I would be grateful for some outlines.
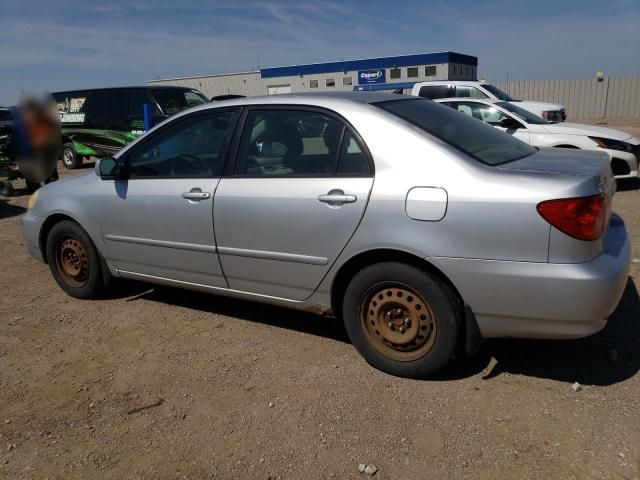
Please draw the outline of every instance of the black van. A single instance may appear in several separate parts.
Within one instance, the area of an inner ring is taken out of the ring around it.
[[[183,87],[158,86],[154,87],[123,87],[57,92],[52,94],[57,104],[60,115],[63,138],[62,162],[69,169],[78,168],[82,163],[83,159],[91,156],[99,158],[112,155],[144,132],[144,104],[150,104],[152,115],[152,124],[156,124],[168,117],[193,106],[208,103],[208,99],[199,90]]]

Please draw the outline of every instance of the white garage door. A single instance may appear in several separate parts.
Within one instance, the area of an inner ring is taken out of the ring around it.
[[[291,93],[291,86],[289,85],[276,85],[274,86],[268,86],[267,89],[268,94],[271,95],[278,94]]]

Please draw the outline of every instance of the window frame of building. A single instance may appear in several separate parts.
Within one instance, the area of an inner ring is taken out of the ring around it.
[[[327,78],[325,81],[325,87],[328,88],[334,88],[336,85],[335,78]],[[331,85],[330,83],[331,81]]]
[[[353,78],[350,76],[344,76],[342,80],[342,85],[345,86],[352,86],[353,84]]]
[[[430,66],[426,66],[424,67],[424,71],[425,77],[430,77],[437,76],[437,67],[434,65]]]
[[[402,69],[400,68],[394,68],[396,67],[389,69],[389,78],[392,79],[398,79],[402,78]]]
[[[319,80],[315,79],[311,79],[313,80],[309,80],[309,88],[319,88]]]
[[[419,67],[408,67],[407,70],[407,78],[418,78],[419,76]]]

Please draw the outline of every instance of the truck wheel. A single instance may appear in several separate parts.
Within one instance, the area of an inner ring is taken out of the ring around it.
[[[96,297],[104,288],[104,278],[102,274],[100,255],[88,235],[76,222],[65,220],[54,225],[47,238],[46,245],[47,258],[50,270],[57,283],[66,293],[75,298],[86,299]]]
[[[74,169],[79,168],[82,164],[82,157],[78,155],[74,147],[73,143],[69,142],[63,145],[62,154],[62,162],[64,166],[68,169]]]
[[[443,281],[427,272],[409,265],[395,262],[385,262],[366,267],[355,275],[345,291],[342,312],[347,332],[354,346],[372,366],[391,374],[411,378],[423,378],[440,370],[451,360],[456,351],[463,315],[463,306],[461,301]]]

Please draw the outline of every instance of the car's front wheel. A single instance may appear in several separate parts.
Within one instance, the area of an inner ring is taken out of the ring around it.
[[[348,334],[355,347],[371,365],[390,374],[412,378],[422,378],[432,374],[443,368],[455,355],[463,314],[462,303],[448,285],[434,275],[410,265],[393,262],[384,262],[366,267],[355,275],[345,291],[342,312]]]
[[[85,299],[97,296],[104,289],[104,281],[101,269],[101,263],[99,254],[88,235],[81,226],[71,220],[64,220],[54,225],[49,233],[46,244],[46,250],[49,267],[54,279],[63,290],[72,297]]]

